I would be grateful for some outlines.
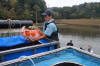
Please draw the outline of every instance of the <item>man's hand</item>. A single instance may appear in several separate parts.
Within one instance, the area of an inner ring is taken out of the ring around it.
[[[42,39],[48,37],[44,34],[41,35],[41,36],[33,40],[28,38],[27,36],[26,39],[32,42],[34,42]]]
[[[40,40],[47,37],[45,34],[42,34],[41,36],[33,40],[30,41],[34,42]]]
[[[35,40],[30,40],[33,42],[40,40],[38,39],[33,39]]]
[[[33,42],[40,40],[38,38],[33,40],[27,37],[26,38],[27,40]]]

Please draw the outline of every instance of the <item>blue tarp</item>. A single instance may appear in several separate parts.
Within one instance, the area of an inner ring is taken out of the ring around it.
[[[0,38],[0,48],[11,47],[16,46],[19,45],[17,46],[21,45],[30,44],[31,42],[27,40],[26,39],[25,37],[20,35],[20,36],[4,37]],[[33,53],[33,50],[25,50],[27,51],[23,51],[14,53],[8,54],[3,57],[5,57],[5,61],[6,61],[10,60],[15,59],[21,56],[26,56],[33,55],[34,51]],[[45,52],[45,51],[54,50],[55,49],[54,46],[50,46],[50,49],[48,49],[48,47],[39,48],[35,51],[38,53]],[[52,41],[47,39],[43,39],[38,41],[41,43],[42,43],[46,44],[51,42]],[[0,63],[1,61],[1,56],[0,58]],[[34,44],[33,42],[32,44]]]
[[[20,35],[21,36],[16,36],[8,37],[4,37],[0,38],[0,47],[10,47],[23,44],[27,44],[31,42],[27,40],[26,39],[26,38]],[[44,39],[39,41],[41,43],[47,43],[51,42],[51,41],[47,39]]]
[[[9,47],[18,45],[25,44],[26,42],[26,44],[31,42],[27,41],[25,37],[21,36],[13,36],[11,37],[4,37],[0,38],[0,47]]]

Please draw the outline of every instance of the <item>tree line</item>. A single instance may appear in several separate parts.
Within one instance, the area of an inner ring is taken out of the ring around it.
[[[25,20],[23,19],[27,20],[31,20],[35,21],[36,16],[36,12],[37,14],[38,20],[41,21],[42,21],[41,13],[47,8],[46,5],[45,1],[43,0],[0,0],[0,19],[9,19],[7,18],[14,19]]]
[[[40,23],[43,19],[41,15],[42,12],[46,9],[47,9],[47,8],[46,4],[44,0],[0,0],[0,19],[8,19],[8,18],[12,19],[27,20],[31,20],[35,21],[36,20],[36,16],[38,17],[38,21],[40,21]],[[100,18],[100,3],[98,2],[94,3],[86,3],[78,5],[77,5],[70,7],[61,7],[63,8],[59,7],[53,7],[52,9],[54,10],[54,14],[56,19],[74,19],[89,18],[87,19],[94,18]]]
[[[59,7],[53,7],[52,9],[54,10],[55,18],[60,19],[74,19],[87,18],[87,19],[94,18],[100,18],[100,3],[99,2],[97,3],[86,3],[78,5],[77,5],[70,7],[61,7],[63,8]]]

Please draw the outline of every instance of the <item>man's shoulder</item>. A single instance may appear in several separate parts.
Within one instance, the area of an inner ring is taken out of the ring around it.
[[[48,27],[49,26],[55,27],[56,26],[54,22],[50,22],[52,23],[49,23]]]

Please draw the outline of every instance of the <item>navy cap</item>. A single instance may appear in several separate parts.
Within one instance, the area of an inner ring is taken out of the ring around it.
[[[46,9],[48,10],[44,10],[46,11],[41,14],[44,16],[48,15],[49,16],[53,16],[53,11],[50,9]]]

